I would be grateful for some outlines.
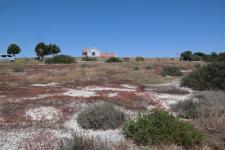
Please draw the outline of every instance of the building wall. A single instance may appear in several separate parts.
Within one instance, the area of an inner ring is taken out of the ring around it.
[[[94,48],[84,48],[82,52],[82,57],[100,57],[105,58],[116,57],[118,56],[114,53],[101,53],[98,49]]]
[[[89,49],[85,48],[86,49],[83,49],[82,53],[82,57],[100,57],[101,55],[100,51],[97,49],[93,48]]]
[[[100,57],[101,55],[100,51],[96,49],[92,48],[94,49],[90,49],[88,55],[90,57]]]

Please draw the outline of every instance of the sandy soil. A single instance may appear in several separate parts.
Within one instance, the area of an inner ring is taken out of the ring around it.
[[[56,149],[57,145],[65,138],[72,138],[72,133],[76,132],[87,135],[100,138],[112,143],[125,142],[125,140],[121,132],[121,129],[101,131],[87,130],[82,129],[78,124],[76,120],[76,115],[86,104],[101,101],[107,101],[113,103],[122,109],[131,118],[136,116],[139,111],[143,111],[158,107],[165,109],[170,109],[171,104],[188,99],[193,95],[194,91],[179,86],[179,80],[175,80],[167,84],[145,85],[144,88],[138,85],[134,85],[127,83],[90,84],[66,83],[61,84],[57,83],[41,84],[28,84],[21,86],[16,86],[10,85],[0,87],[1,90],[0,95],[1,102],[0,111],[0,149],[8,150],[21,149]],[[171,87],[176,87],[178,94],[170,91]],[[161,90],[164,89],[165,93]]]

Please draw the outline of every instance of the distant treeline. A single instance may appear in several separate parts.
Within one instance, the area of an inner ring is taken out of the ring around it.
[[[208,62],[219,61],[225,61],[225,52],[221,53],[212,52],[211,54],[206,54],[202,52],[198,52],[194,53],[190,51],[186,51],[182,53],[181,52],[180,59],[180,60],[189,61],[204,61]]]
[[[55,56],[56,55],[61,52],[61,50],[59,46],[55,44],[46,44],[43,42],[41,42],[37,44],[35,48],[35,51],[38,58],[38,60],[43,60],[44,56],[51,55]],[[15,58],[15,55],[20,53],[21,52],[21,48],[16,44],[10,44],[7,49],[7,54],[10,54],[14,56]]]

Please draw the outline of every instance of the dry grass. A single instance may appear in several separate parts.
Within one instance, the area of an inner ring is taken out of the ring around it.
[[[119,81],[131,82],[135,84],[152,84],[163,83],[169,79],[161,76],[160,73],[162,68],[166,65],[176,66],[181,69],[190,69],[194,68],[195,64],[191,62],[182,62],[174,60],[166,59],[161,59],[160,61],[156,59],[145,59],[145,61],[138,62],[133,59],[130,60],[132,61],[112,64],[108,64],[101,61],[93,62],[79,62],[78,64],[64,65],[49,65],[37,64],[33,65],[20,63],[21,64],[15,63],[1,63],[0,65],[1,71],[0,69],[0,74],[14,76],[18,76],[19,72],[22,79],[17,81],[17,84],[24,83],[43,83],[56,82],[61,83],[74,81],[97,82],[121,82]],[[138,68],[140,69],[133,69]]]
[[[155,72],[151,70],[141,69],[137,71],[133,70],[133,65],[127,64],[105,64],[97,62],[97,63],[74,64],[74,65],[67,67],[59,69],[61,70],[49,71],[38,72],[35,74],[27,75],[26,79],[24,81],[27,83],[42,83],[55,82],[60,83],[74,81],[99,82],[112,82],[125,81],[134,83],[138,84],[155,83],[161,83],[165,82],[165,78],[161,76],[156,74]]]
[[[112,146],[106,141],[100,140],[102,139],[90,137],[86,135],[79,135],[75,133],[73,136],[73,139],[69,142],[70,143],[66,145],[62,148],[60,149],[64,149],[67,150],[68,148],[68,147],[73,149],[76,150],[90,150],[88,149],[97,150],[112,150]]]
[[[188,94],[191,93],[187,90],[179,88],[175,86],[161,86],[163,87],[155,86],[148,86],[148,89],[154,92],[161,93],[173,94],[182,95]]]
[[[178,115],[185,116],[186,118],[190,118],[194,120],[193,121],[194,125],[201,129],[205,134],[207,138],[206,142],[216,149],[225,149],[225,97],[225,93],[222,91],[207,91],[200,93],[197,97],[200,99],[196,101],[190,100],[179,103],[175,106],[174,107],[175,109],[178,113]]]
[[[157,69],[161,67],[153,64],[153,69],[151,70],[145,68],[150,64],[146,62],[129,62],[113,64],[109,64],[97,62],[92,62],[90,63],[86,63],[74,65],[73,64],[74,68],[65,68],[59,71],[51,72],[47,72],[43,74],[36,74],[28,77],[29,81],[29,82],[33,82],[35,83],[39,81],[46,82],[57,82],[78,81],[100,82],[126,81],[131,82],[138,84],[158,83],[162,83],[166,81],[166,79],[157,73]],[[139,70],[135,70],[132,68],[137,67],[141,68]]]

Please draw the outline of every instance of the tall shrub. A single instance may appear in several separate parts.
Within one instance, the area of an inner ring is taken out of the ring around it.
[[[184,77],[183,77],[181,85],[184,86],[186,86],[192,88],[196,90],[225,90],[225,62],[214,62],[202,67],[195,70],[190,74]]]

